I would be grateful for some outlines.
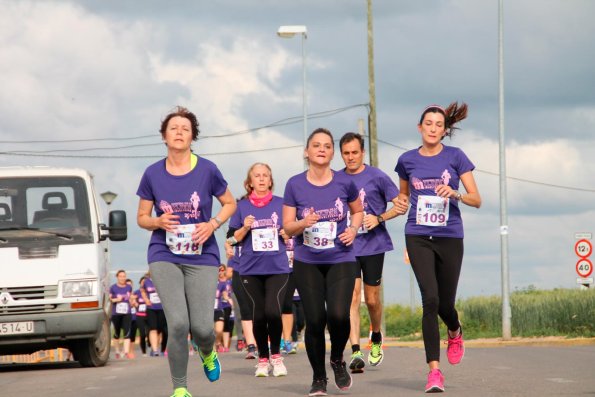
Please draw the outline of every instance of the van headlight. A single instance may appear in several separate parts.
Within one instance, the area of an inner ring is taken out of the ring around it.
[[[69,281],[63,282],[62,287],[62,296],[66,298],[75,297],[92,296],[96,295],[97,283],[96,281],[86,280],[79,281]]]

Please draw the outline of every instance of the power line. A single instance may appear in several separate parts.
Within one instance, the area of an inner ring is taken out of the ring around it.
[[[0,140],[0,144],[15,144],[66,143],[96,142],[111,141],[124,141],[151,138],[155,138],[158,134],[152,134],[133,137],[97,138],[81,139],[55,140],[30,140],[18,141]],[[294,124],[302,122],[304,116],[294,116],[283,119],[261,126],[222,134],[204,135],[200,136],[200,140],[218,138],[231,137],[258,131],[263,129]],[[338,108],[309,114],[308,118],[314,119],[327,117],[360,107],[368,108],[368,103],[361,103]],[[106,150],[111,150],[114,148],[106,148]]]
[[[595,193],[595,189],[590,189],[559,185],[555,184],[541,182],[522,178],[507,176],[507,179],[538,185],[555,188],[576,191]],[[411,150],[391,143],[380,139],[378,141],[390,146],[397,148],[403,151]],[[499,173],[479,169],[475,168],[477,172],[495,176],[499,176]]]

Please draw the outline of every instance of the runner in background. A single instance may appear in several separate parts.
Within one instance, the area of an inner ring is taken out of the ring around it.
[[[365,364],[360,347],[360,315],[362,280],[363,280],[364,295],[369,314],[372,331],[371,336],[371,347],[368,356],[368,363],[373,366],[377,366],[382,363],[384,356],[382,345],[381,322],[382,318],[381,285],[385,253],[394,249],[385,222],[398,216],[405,214],[408,208],[408,201],[399,201],[398,196],[399,190],[390,177],[381,170],[364,163],[365,154],[364,145],[364,138],[359,134],[348,132],[340,140],[341,155],[346,167],[341,171],[354,181],[359,192],[359,196],[364,212],[364,217],[362,225],[358,230],[358,236],[355,240],[354,247],[357,263],[356,278],[350,313],[351,325],[350,340],[352,347],[352,354],[349,366],[353,374],[363,372]],[[390,201],[394,205],[387,211],[387,205]]]
[[[136,318],[137,326],[139,333],[139,343],[142,354],[145,357],[147,354],[147,338],[148,334],[147,329],[147,323],[146,319],[147,313],[147,306],[142,294],[140,288],[133,292],[135,297],[136,314]],[[139,288],[143,282],[145,277],[144,276],[139,279]]]
[[[405,228],[405,236],[408,255],[421,292],[423,309],[422,330],[429,372],[425,392],[444,392],[444,377],[439,368],[440,350],[439,316],[448,328],[447,357],[450,364],[457,365],[463,357],[464,349],[461,326],[455,306],[457,289],[462,263],[464,230],[459,206],[463,204],[479,208],[482,202],[472,172],[475,167],[461,149],[443,144],[444,137],[451,137],[456,129],[455,125],[467,117],[467,105],[454,102],[445,109],[437,105],[428,106],[422,113],[418,126],[422,144],[419,148],[403,153],[399,158],[395,169],[400,179],[400,200],[411,200],[411,207]],[[459,192],[461,181],[467,193]]]
[[[111,286],[109,291],[109,295],[111,303],[111,321],[113,325],[114,331],[113,335],[115,352],[115,358],[127,358],[130,351],[130,341],[129,337],[130,333],[131,318],[130,307],[130,298],[132,294],[132,287],[126,283],[127,276],[125,270],[119,270],[116,274],[116,283]],[[121,336],[123,336],[123,352],[121,349]]]

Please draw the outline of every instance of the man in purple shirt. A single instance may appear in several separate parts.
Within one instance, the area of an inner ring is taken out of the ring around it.
[[[348,132],[340,140],[341,155],[346,166],[343,172],[355,182],[364,211],[364,219],[354,243],[357,267],[356,274],[356,279],[350,313],[351,323],[350,339],[352,347],[351,361],[349,366],[352,373],[362,373],[365,365],[360,347],[360,316],[361,286],[363,278],[365,301],[369,312],[372,329],[371,340],[372,344],[368,357],[369,364],[376,367],[382,363],[383,356],[381,326],[382,312],[382,304],[380,298],[380,290],[385,252],[393,250],[393,245],[385,224],[387,220],[406,213],[408,207],[407,203],[398,199],[399,190],[391,178],[378,168],[364,164],[364,138],[359,134]],[[387,211],[387,202],[393,202],[393,207]]]

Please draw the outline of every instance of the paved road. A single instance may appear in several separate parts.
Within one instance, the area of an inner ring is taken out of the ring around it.
[[[595,345],[583,346],[508,346],[495,348],[469,347],[461,365],[454,367],[447,364],[443,366],[447,396],[538,396],[595,395]],[[75,396],[142,397],[167,396],[171,394],[167,360],[163,358],[140,357],[133,360],[112,360],[103,368],[82,368],[75,363],[35,364],[29,365],[0,365],[0,396],[25,396],[66,397]],[[211,384],[205,378],[195,356],[190,358],[189,387],[194,396],[222,397],[283,396],[307,396],[311,379],[311,372],[305,352],[301,350],[298,354],[285,358],[290,375],[280,378],[254,378],[254,360],[245,360],[243,354],[234,352],[221,355],[223,369],[222,380]],[[354,376],[354,385],[348,393],[341,393],[334,386],[330,369],[329,395],[370,396],[422,396],[426,371],[423,349],[413,347],[390,347],[385,349],[386,356],[382,365]]]

